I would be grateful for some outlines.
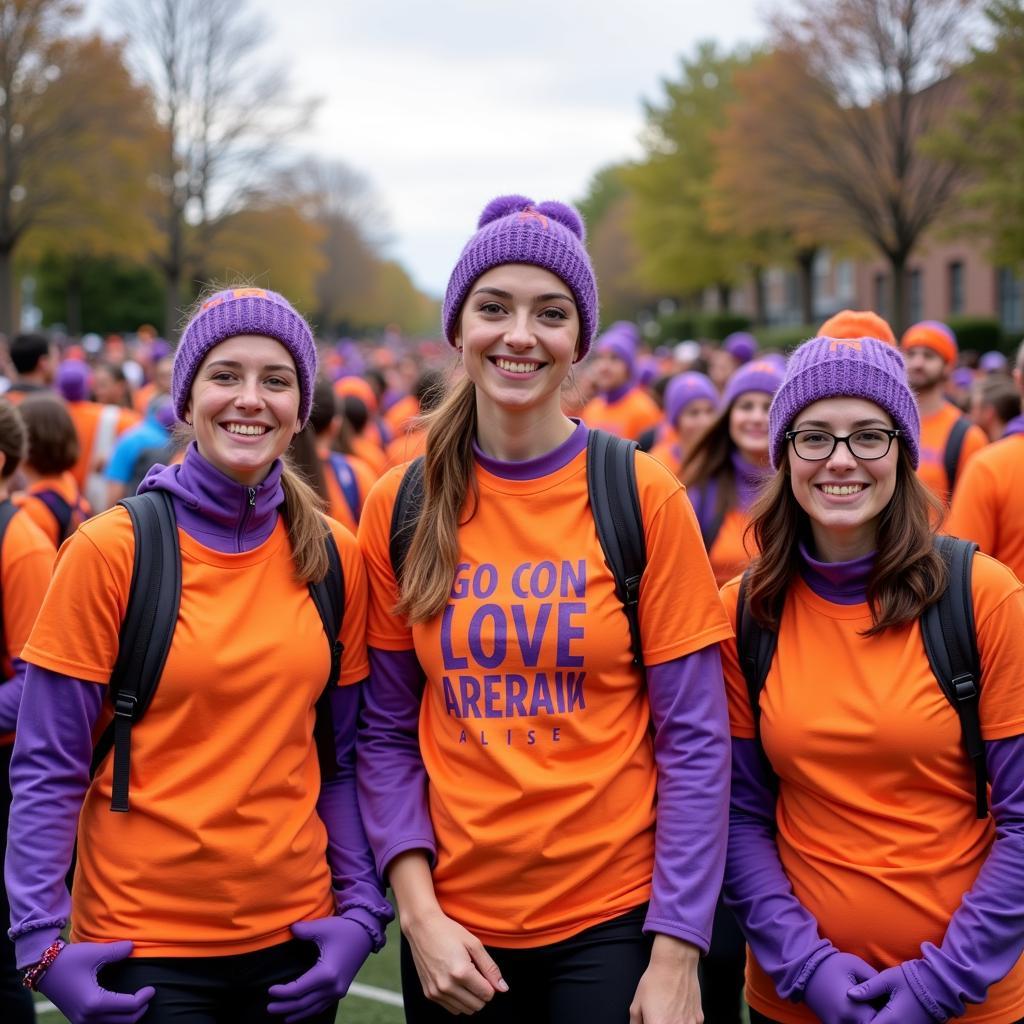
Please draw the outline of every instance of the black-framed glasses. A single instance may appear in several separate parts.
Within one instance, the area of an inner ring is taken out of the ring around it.
[[[862,429],[845,436],[839,436],[820,429],[808,429],[785,432],[785,440],[792,442],[794,450],[798,457],[807,461],[822,461],[830,458],[840,443],[844,443],[854,457],[863,460],[877,460],[888,454],[893,442],[902,432],[897,429],[878,428],[872,427]]]

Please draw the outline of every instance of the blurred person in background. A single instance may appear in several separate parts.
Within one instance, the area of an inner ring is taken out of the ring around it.
[[[976,379],[971,391],[969,414],[973,422],[984,431],[990,442],[994,442],[1004,436],[1008,424],[1021,415],[1021,395],[1015,383],[1010,377],[1003,374],[994,374]]]
[[[719,397],[710,378],[703,374],[691,371],[677,375],[670,380],[664,392],[664,420],[655,443],[650,449],[650,453],[679,476],[684,459],[698,438],[713,422],[717,409]]]
[[[92,379],[92,396],[94,401],[102,405],[112,405],[127,409],[132,409],[132,402],[130,384],[122,366],[112,362],[102,361],[93,366]]]
[[[152,373],[150,381],[136,390],[134,397],[134,408],[140,415],[144,415],[153,399],[160,395],[169,394],[171,383],[171,372],[173,364],[173,358],[169,353],[155,360],[152,366]],[[167,343],[163,341],[163,347],[167,347]],[[156,340],[162,342],[162,338]]]
[[[354,455],[366,463],[377,477],[383,474],[387,467],[386,455],[382,447],[373,438],[373,425],[370,420],[370,414],[364,399],[354,394],[348,394],[341,398],[341,411],[351,429],[348,442]]]
[[[65,403],[56,395],[37,393],[26,397],[18,409],[26,428],[28,440],[27,453],[21,465],[21,474],[28,486],[13,499],[35,523],[57,549],[92,512],[71,472],[78,459],[79,443],[75,427]]]
[[[5,394],[8,401],[17,404],[28,394],[49,390],[53,384],[59,360],[56,350],[47,337],[37,333],[24,333],[14,336],[9,345],[9,356],[15,372],[15,376]]]
[[[173,405],[170,395],[164,394],[153,399],[142,421],[127,431],[117,442],[104,472],[107,482],[107,494],[105,507],[111,507],[122,498],[134,493],[138,485],[153,465],[170,461],[171,436],[175,419]]]
[[[988,351],[981,356],[978,362],[978,370],[985,374],[992,374],[1009,375],[1009,364],[1006,355],[998,351]]]
[[[591,429],[602,429],[624,438],[637,439],[647,430],[657,425],[662,419],[661,411],[647,392],[636,383],[635,366],[639,341],[639,331],[634,323],[619,320],[610,326],[598,339],[588,369],[596,394],[583,409],[581,418]]]
[[[393,439],[386,449],[388,467],[410,461],[425,452],[426,436],[426,427],[420,418],[435,409],[444,399],[447,391],[444,374],[437,370],[431,369],[422,372],[414,385],[412,395],[416,402],[419,414],[406,422],[400,434]]]

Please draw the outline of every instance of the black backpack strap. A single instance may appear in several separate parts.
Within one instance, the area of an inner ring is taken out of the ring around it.
[[[392,512],[389,545],[389,554],[395,580],[400,583],[404,569],[405,562],[424,501],[424,457],[420,456],[413,460],[406,469],[397,492]]]
[[[979,711],[981,678],[981,670],[977,644],[971,583],[973,558],[978,546],[972,542],[937,535],[934,545],[949,569],[949,583],[939,601],[929,607],[921,618],[921,627],[926,653],[933,672],[945,696],[958,715],[965,747],[975,772],[977,818],[988,817],[987,774]]]
[[[54,490],[47,489],[41,491],[33,492],[33,496],[39,499],[47,508],[54,517],[58,526],[58,548],[71,533],[72,516],[74,509],[63,497]]]
[[[637,439],[637,444],[640,450],[649,453],[657,441],[659,432],[659,426],[654,426],[642,432]]]
[[[962,416],[954,423],[948,438],[943,459],[944,467],[950,493],[953,491],[955,484],[962,451],[966,436],[972,422],[968,416]]]
[[[749,569],[743,573],[739,586],[735,634],[739,664],[745,679],[754,727],[755,737],[763,764],[773,787],[777,789],[777,777],[764,750],[761,739],[761,718],[760,699],[774,656],[777,644],[777,633],[762,626],[753,616],[747,594]]]
[[[325,540],[328,558],[328,572],[322,581],[309,584],[309,591],[319,615],[330,646],[331,658],[329,675],[323,691],[317,701],[314,733],[320,764],[322,778],[333,779],[338,773],[330,695],[332,690],[339,683],[343,645],[339,639],[345,609],[345,582],[339,552],[333,535],[329,530]]]
[[[635,472],[635,458],[636,442],[620,438],[600,430],[591,429],[588,436],[587,465],[588,493],[599,540],[607,563],[613,574],[617,593],[629,622],[634,664],[643,667],[643,658],[638,608],[640,581],[646,565],[646,546]]]
[[[163,671],[177,623],[181,591],[181,561],[177,527],[171,498],[167,492],[155,490],[121,500],[131,517],[135,541],[133,570],[125,617],[121,628],[118,658],[109,682],[109,695],[114,707],[114,717],[95,747],[92,768],[93,774],[112,747],[114,752],[111,811],[129,811],[131,727],[142,718],[152,699]]]

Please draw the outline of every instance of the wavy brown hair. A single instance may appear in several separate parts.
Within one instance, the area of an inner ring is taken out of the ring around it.
[[[919,480],[905,446],[899,444],[895,488],[892,498],[879,515],[877,529],[877,557],[866,591],[873,625],[862,634],[867,638],[913,621],[939,599],[947,584],[948,570],[933,546],[934,525],[941,522],[943,506]],[[747,591],[752,615],[763,626],[777,631],[788,589],[800,571],[799,541],[811,542],[810,520],[792,492],[788,456],[751,508],[750,532],[761,553],[751,563]]]
[[[472,496],[469,519],[478,497],[474,466],[473,441],[476,431],[476,387],[469,378],[465,377],[456,383],[442,404],[422,418],[427,430],[424,464],[424,504],[409,547],[400,584],[400,598],[394,612],[407,618],[410,624],[429,620],[442,612],[449,598],[459,553],[458,527],[467,520],[462,518],[467,496]]]
[[[689,490],[702,488],[712,481],[717,481],[716,515],[723,515],[736,504],[737,496],[734,467],[730,458],[736,446],[730,435],[730,418],[732,406],[728,405],[718,413],[686,454],[679,473],[679,478]]]

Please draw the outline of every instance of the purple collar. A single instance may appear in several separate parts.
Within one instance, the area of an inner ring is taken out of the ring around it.
[[[1002,436],[1006,437],[1020,434],[1024,434],[1024,416],[1019,416],[1008,422]]]
[[[589,430],[581,421],[573,418],[576,428],[569,438],[550,452],[532,459],[518,462],[506,462],[495,459],[485,454],[474,439],[473,444],[474,455],[479,465],[490,474],[504,479],[522,481],[540,478],[551,474],[567,465],[586,448]]]
[[[166,467],[157,463],[147,474],[139,488],[139,493],[158,488],[171,494],[178,524],[194,540],[221,553],[238,553],[254,549],[267,540],[277,524],[279,506],[283,505],[284,495],[281,483],[282,461],[276,459],[263,482],[253,487],[246,487],[228,477],[202,457],[194,442],[189,446],[183,464]]]
[[[773,474],[770,465],[759,466],[748,461],[735,449],[731,456],[738,505],[741,511],[747,511],[757,497],[768,478]]]
[[[614,389],[600,393],[608,405],[616,404],[628,395],[635,387],[635,381],[631,378],[625,383]]]
[[[850,561],[830,563],[820,562],[811,555],[805,543],[800,541],[799,550],[802,559],[801,576],[815,594],[829,602],[842,605],[853,605],[863,603],[867,598],[867,587],[877,557],[875,552]]]

